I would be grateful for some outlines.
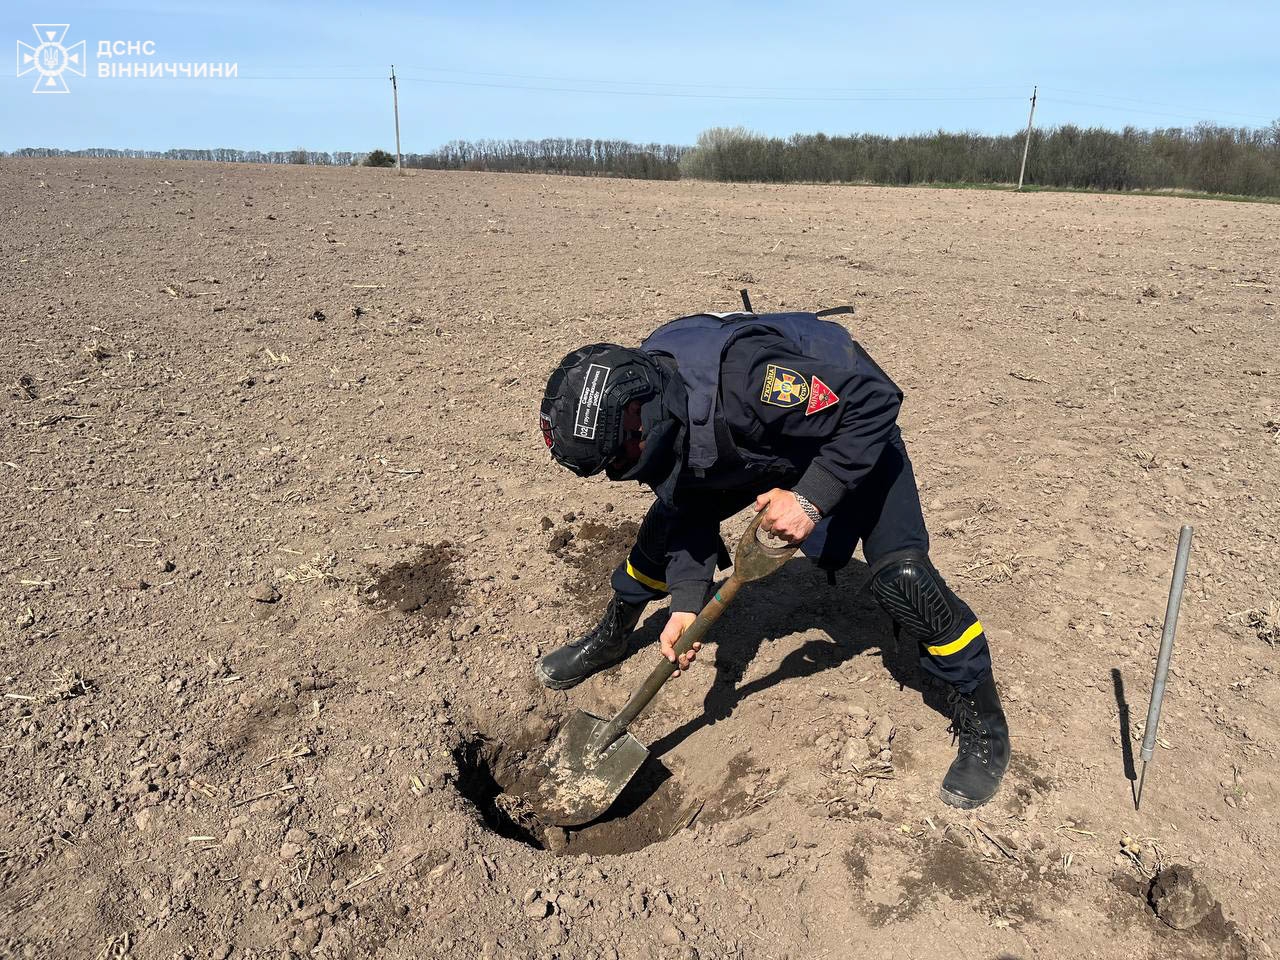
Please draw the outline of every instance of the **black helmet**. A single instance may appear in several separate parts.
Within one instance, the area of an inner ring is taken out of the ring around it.
[[[540,425],[545,442],[555,460],[580,476],[590,476],[600,472],[621,453],[624,444],[623,411],[632,400],[643,400],[661,394],[663,386],[662,376],[654,360],[641,351],[606,342],[583,347],[568,354],[549,378],[540,412]]]

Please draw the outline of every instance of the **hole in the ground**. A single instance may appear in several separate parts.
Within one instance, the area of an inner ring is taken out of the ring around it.
[[[542,826],[530,812],[525,815],[511,801],[496,778],[492,759],[501,749],[479,735],[465,741],[452,751],[457,771],[456,784],[460,792],[476,806],[487,826],[501,836],[524,843],[539,849],[545,849]]]
[[[532,757],[477,734],[457,747],[453,753],[457,769],[456,786],[477,807],[486,825],[498,835],[559,855],[613,855],[633,852],[666,839],[696,819],[725,819],[736,814],[724,810],[706,811],[705,804],[686,802],[684,793],[670,769],[653,757],[645,763],[602,818],[583,827],[567,830],[540,822],[525,798],[537,785],[535,769],[542,747],[533,747]]]

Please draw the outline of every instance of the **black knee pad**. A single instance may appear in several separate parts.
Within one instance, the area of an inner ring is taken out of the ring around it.
[[[968,611],[951,590],[923,552],[912,551],[893,556],[875,567],[871,581],[871,591],[880,605],[908,635],[925,644],[936,644],[953,636]]]

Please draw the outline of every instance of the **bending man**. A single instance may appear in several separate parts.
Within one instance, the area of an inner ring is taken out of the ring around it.
[[[729,565],[718,525],[748,505],[767,512],[762,524],[831,570],[847,563],[859,540],[871,572],[871,591],[899,629],[918,643],[922,670],[948,686],[959,750],[942,783],[940,798],[955,807],[974,808],[993,797],[1010,760],[1008,729],[996,688],[986,636],[973,611],[951,590],[928,556],[929,541],[908,454],[896,421],[903,393],[839,324],[822,319],[823,314],[701,314],[677,319],[656,330],[636,350],[611,344],[592,344],[568,354],[550,377],[539,416],[544,439],[556,461],[584,478],[604,471],[610,479],[642,481],[657,494],[628,557],[613,574],[614,596],[595,630],[540,659],[536,672],[547,687],[566,690],[621,659],[645,605],[670,594],[672,612],[660,640],[663,656],[675,661],[674,644],[702,607],[717,566]],[[679,659],[681,669],[696,657],[696,648]]]

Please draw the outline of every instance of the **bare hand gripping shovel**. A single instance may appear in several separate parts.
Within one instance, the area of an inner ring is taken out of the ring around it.
[[[626,730],[677,669],[676,664],[663,659],[618,713],[609,721],[580,710],[566,723],[543,759],[547,772],[530,801],[544,822],[561,826],[579,826],[597,819],[609,808],[649,756],[648,748]],[[733,573],[684,632],[674,648],[678,657],[702,640],[743,584],[766,577],[778,569],[795,554],[796,546],[771,546],[758,540],[758,531],[764,512],[757,515],[737,544]]]

